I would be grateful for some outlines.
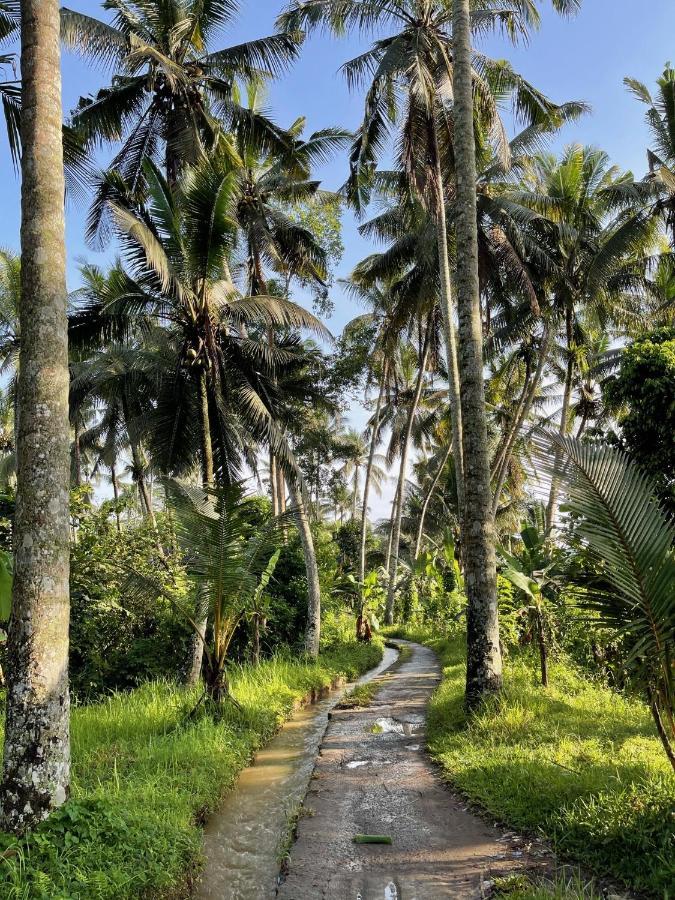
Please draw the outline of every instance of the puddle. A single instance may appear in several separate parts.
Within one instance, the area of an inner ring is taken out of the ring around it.
[[[351,769],[355,769],[364,766],[368,765],[369,761],[365,760],[360,760],[356,761],[351,761],[346,764],[346,768]]]
[[[279,867],[279,844],[286,834],[288,820],[305,797],[313,769],[317,752],[327,726],[329,713],[344,694],[344,689],[334,692],[327,698],[314,705],[302,708],[266,747],[257,754],[254,764],[244,770],[220,809],[210,817],[205,829],[204,844],[205,866],[194,896],[200,900],[267,900],[275,897]],[[397,659],[397,650],[385,648],[383,659],[379,666],[356,683],[362,683],[378,676]]]
[[[391,733],[409,736],[413,736],[422,731],[424,724],[424,716],[410,716],[404,720],[399,720],[391,717],[377,719],[371,729],[371,732],[376,734],[387,733]]]

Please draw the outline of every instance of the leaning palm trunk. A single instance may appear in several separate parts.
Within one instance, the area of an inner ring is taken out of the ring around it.
[[[203,591],[198,590],[195,605],[195,619],[196,626],[191,637],[191,645],[185,677],[185,684],[192,687],[199,682],[201,674],[204,654],[204,639],[208,625],[208,600]],[[202,477],[204,488],[213,487],[215,476],[209,409],[208,388],[206,371],[201,371],[199,378],[199,387],[202,441]]]
[[[476,192],[476,166],[474,132],[470,0],[453,0],[453,27],[455,124],[454,141],[457,189],[457,299],[458,307],[464,474],[464,510],[462,534],[467,598],[467,648],[466,703],[469,708],[475,707],[488,694],[500,689],[502,681],[502,664],[500,648],[496,585],[496,560],[485,408],[481,316],[479,291]]]
[[[316,658],[319,652],[321,609],[321,599],[318,566],[310,525],[301,489],[290,477],[288,485],[292,502],[295,508],[295,514],[305,561],[308,593],[308,611],[305,638],[305,650],[311,657]]]
[[[412,430],[424,383],[424,377],[428,358],[432,327],[430,319],[426,328],[423,347],[420,359],[415,391],[407,419],[402,449],[397,489],[397,496],[396,513],[393,524],[393,531],[388,570],[389,577],[385,616],[385,623],[389,625],[393,624],[397,573],[398,565],[405,481]]]
[[[415,542],[414,559],[417,560],[420,553],[424,530],[426,516],[430,502],[435,492],[443,472],[447,464],[452,452],[453,446],[452,441],[447,447],[445,451],[435,474],[424,498],[420,514],[420,519]]]
[[[21,0],[22,139],[22,256],[20,321],[21,339],[18,395],[21,412],[17,441],[18,485],[14,525],[15,563],[13,606],[8,638],[7,704],[1,801],[3,829],[20,833],[37,824],[68,797],[70,770],[68,662],[69,600],[69,520],[70,442],[68,406],[69,383],[66,302],[64,198],[60,61],[59,4],[54,0]]]
[[[378,396],[374,417],[370,446],[363,491],[363,503],[361,521],[359,566],[359,581],[362,586],[365,579],[365,567],[367,524],[367,515],[369,494],[372,470],[379,437],[380,415],[384,397],[387,367],[385,362],[380,381]]]
[[[441,304],[446,344],[446,352],[449,383],[449,396],[452,425],[452,448],[455,464],[458,517],[462,522],[464,503],[464,470],[462,444],[462,419],[457,348],[455,338],[454,311],[452,297],[452,284],[449,261],[448,240],[445,201],[445,192],[443,188],[443,175],[440,158],[435,123],[434,124],[434,149],[436,168],[437,220],[437,236],[440,272]]]
[[[384,568],[388,573],[391,557],[393,536],[394,530],[394,523],[396,519],[399,501],[398,480],[392,504],[389,526],[389,531],[385,555]]]

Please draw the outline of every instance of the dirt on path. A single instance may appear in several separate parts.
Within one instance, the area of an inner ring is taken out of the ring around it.
[[[299,820],[296,844],[292,848],[289,872],[277,895],[284,900],[441,900],[445,898],[478,898],[486,896],[495,877],[542,867],[542,850],[478,818],[446,787],[425,750],[424,720],[427,703],[440,679],[440,667],[431,649],[401,641],[411,649],[410,658],[397,664],[382,680],[383,685],[369,708],[333,711],[304,804],[307,814]],[[391,845],[353,843],[356,834],[391,836]]]

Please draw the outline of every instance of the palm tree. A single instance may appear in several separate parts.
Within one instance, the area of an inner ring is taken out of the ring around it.
[[[657,92],[654,97],[645,84],[631,78],[626,78],[624,82],[628,88],[647,108],[645,117],[654,142],[653,149],[648,150],[649,179],[657,185],[662,196],[659,205],[664,214],[671,241],[675,243],[675,132],[672,125],[675,120],[675,70],[668,62],[662,75],[657,81]]]
[[[287,149],[289,136],[265,117],[240,105],[236,81],[270,77],[282,73],[299,53],[299,34],[278,34],[227,48],[212,50],[216,35],[233,22],[238,7],[229,0],[187,0],[105,0],[103,7],[113,15],[110,23],[67,9],[62,9],[62,36],[66,46],[114,72],[110,84],[92,97],[82,99],[72,116],[72,123],[88,151],[99,144],[123,142],[110,167],[135,193],[144,185],[144,162],[162,160],[168,182],[175,185],[185,165],[195,165],[206,150],[210,152],[219,144],[229,145],[228,130],[244,135],[262,149]],[[103,178],[92,213],[90,236],[95,239],[111,188],[110,179]]]
[[[8,683],[1,800],[3,829],[21,833],[38,823],[68,798],[70,774],[68,659],[69,606],[69,530],[70,441],[68,411],[68,361],[63,159],[61,137],[61,100],[59,16],[57,0],[21,0],[22,88],[22,284],[20,313],[22,338],[18,395],[21,411],[17,439],[18,479],[14,534],[17,549],[14,565],[13,606],[7,643],[12,664],[7,674]]]
[[[463,451],[466,464],[465,481],[465,508],[471,516],[465,527],[464,555],[468,601],[466,703],[473,708],[488,694],[500,689],[502,679],[496,589],[496,562],[483,377],[481,312],[480,307],[476,205],[476,150],[474,134],[474,84],[471,33],[471,0],[452,0],[452,45],[454,56],[454,107],[455,129],[454,139],[457,209],[456,233],[457,247],[457,282],[463,426]],[[516,4],[525,25],[537,22],[536,6],[528,0]],[[560,11],[570,11],[579,5],[579,0],[554,0],[554,7]]]
[[[71,407],[77,411],[92,400],[101,409],[101,418],[90,431],[80,437],[85,447],[103,438],[100,459],[110,468],[113,479],[113,490],[117,493],[115,465],[122,450],[128,447],[131,454],[131,474],[139,492],[142,513],[155,525],[155,518],[147,480],[147,465],[143,445],[147,423],[151,417],[154,398],[153,380],[144,369],[137,349],[133,346],[111,344],[101,351],[95,352],[84,361],[71,364]]]
[[[16,77],[16,60],[13,54],[0,53],[0,72],[3,76],[0,80],[0,100],[3,110],[10,153],[15,165],[19,164],[21,143],[20,132],[20,106],[21,90],[20,83]],[[0,0],[0,47],[15,39],[20,25],[20,0]],[[4,68],[11,68],[14,77],[4,81]]]
[[[625,270],[652,245],[658,224],[653,215],[654,186],[647,182],[635,182],[631,173],[622,173],[611,164],[606,154],[594,148],[570,145],[559,160],[548,154],[537,155],[532,160],[522,187],[511,192],[516,201],[538,213],[552,225],[548,228],[540,222],[535,223],[555,264],[549,282],[551,297],[551,339],[561,330],[564,342],[563,391],[559,430],[561,437],[569,433],[578,348],[583,343],[582,313],[593,318],[605,329],[620,322]],[[547,509],[547,525],[552,528],[557,507],[558,478],[552,480]]]
[[[172,603],[203,641],[205,649],[205,697],[216,715],[222,714],[223,705],[230,697],[226,669],[229,648],[236,628],[245,616],[256,608],[260,589],[268,583],[279,557],[279,523],[275,520],[260,524],[258,507],[253,500],[245,495],[239,483],[222,488],[200,488],[192,484],[168,481],[167,488],[175,530],[187,576],[208,604],[213,627],[209,641],[198,620],[166,590],[165,585],[152,576],[136,571],[130,573],[129,588],[144,597],[164,597]]]
[[[338,473],[345,482],[352,481],[351,497],[352,501],[352,520],[356,521],[357,509],[366,504],[365,487],[363,497],[360,498],[361,483],[360,478],[361,473],[366,473],[370,465],[369,478],[369,484],[373,486],[378,495],[381,491],[381,486],[386,476],[383,468],[384,460],[383,455],[375,454],[371,459],[370,444],[362,434],[353,428],[335,439],[335,454],[338,459],[343,461],[343,465],[338,469]],[[373,427],[378,428],[374,423]]]

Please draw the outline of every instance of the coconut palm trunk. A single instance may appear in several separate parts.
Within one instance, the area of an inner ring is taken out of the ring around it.
[[[388,570],[389,577],[385,616],[385,624],[389,625],[393,624],[396,584],[398,565],[405,480],[413,426],[424,384],[424,377],[428,359],[431,338],[432,324],[430,317],[426,327],[423,346],[419,361],[419,366],[415,389],[407,419],[402,449],[397,489],[398,501],[396,505],[396,513],[393,525],[393,532]]]
[[[574,368],[573,345],[573,311],[570,303],[567,303],[565,316],[566,322],[566,336],[567,358],[564,388],[559,431],[560,436],[564,438],[568,433],[570,426],[570,410],[573,387]],[[551,480],[550,492],[546,512],[546,526],[549,531],[553,528],[557,512],[560,479],[557,474],[561,458],[560,451],[556,450],[556,463]]]
[[[387,374],[387,366],[385,362],[381,375],[371,437],[368,461],[366,469],[363,492],[363,503],[361,521],[359,567],[359,579],[362,586],[365,579],[365,568],[367,525],[367,515],[369,494],[372,470],[379,437],[380,416],[384,397]]]
[[[305,637],[305,651],[311,658],[316,658],[319,654],[321,614],[321,596],[318,567],[313,539],[301,488],[297,483],[289,478],[288,486],[291,500],[295,509],[295,515],[305,561],[308,593],[308,610]]]
[[[426,516],[430,502],[435,492],[443,472],[453,451],[453,445],[451,441],[448,445],[443,455],[439,465],[430,485],[425,495],[420,514],[420,519],[417,532],[414,553],[414,559],[417,560],[420,553],[424,530]]]
[[[198,591],[195,604],[195,622],[198,628],[193,634],[191,640],[191,646],[185,678],[186,685],[193,686],[199,682],[201,675],[204,651],[204,639],[208,624],[208,604],[206,596],[203,592]],[[199,377],[199,389],[201,424],[202,454],[202,480],[205,487],[214,486],[215,473],[210,420],[207,375],[203,370]]]
[[[18,481],[14,527],[15,561],[12,617],[9,625],[6,717],[0,827],[20,834],[41,821],[68,797],[70,772],[68,663],[69,629],[69,512],[70,456],[68,342],[60,58],[60,15],[57,0],[21,0],[22,144],[21,304],[20,309],[21,342],[18,395],[21,412],[17,443]]]
[[[479,289],[476,193],[476,156],[475,152],[470,13],[470,0],[453,0],[454,96],[455,127],[454,138],[457,208],[457,297],[459,328],[459,361],[461,388],[464,474],[464,512],[462,533],[467,599],[467,648],[466,705],[473,709],[486,695],[501,689],[502,673],[497,602],[495,544],[485,408],[481,314]]]
[[[116,526],[118,534],[121,534],[121,524],[119,506],[119,489],[115,464],[111,464],[111,479],[115,504],[115,508]]]
[[[462,520],[464,504],[464,471],[462,441],[462,419],[460,389],[460,382],[454,320],[455,320],[452,292],[452,282],[449,258],[448,239],[444,184],[437,135],[437,124],[434,122],[433,137],[433,147],[435,159],[436,209],[437,236],[440,274],[441,306],[445,334],[447,363],[449,382],[449,397],[452,423],[452,451],[455,463],[458,517]]]

